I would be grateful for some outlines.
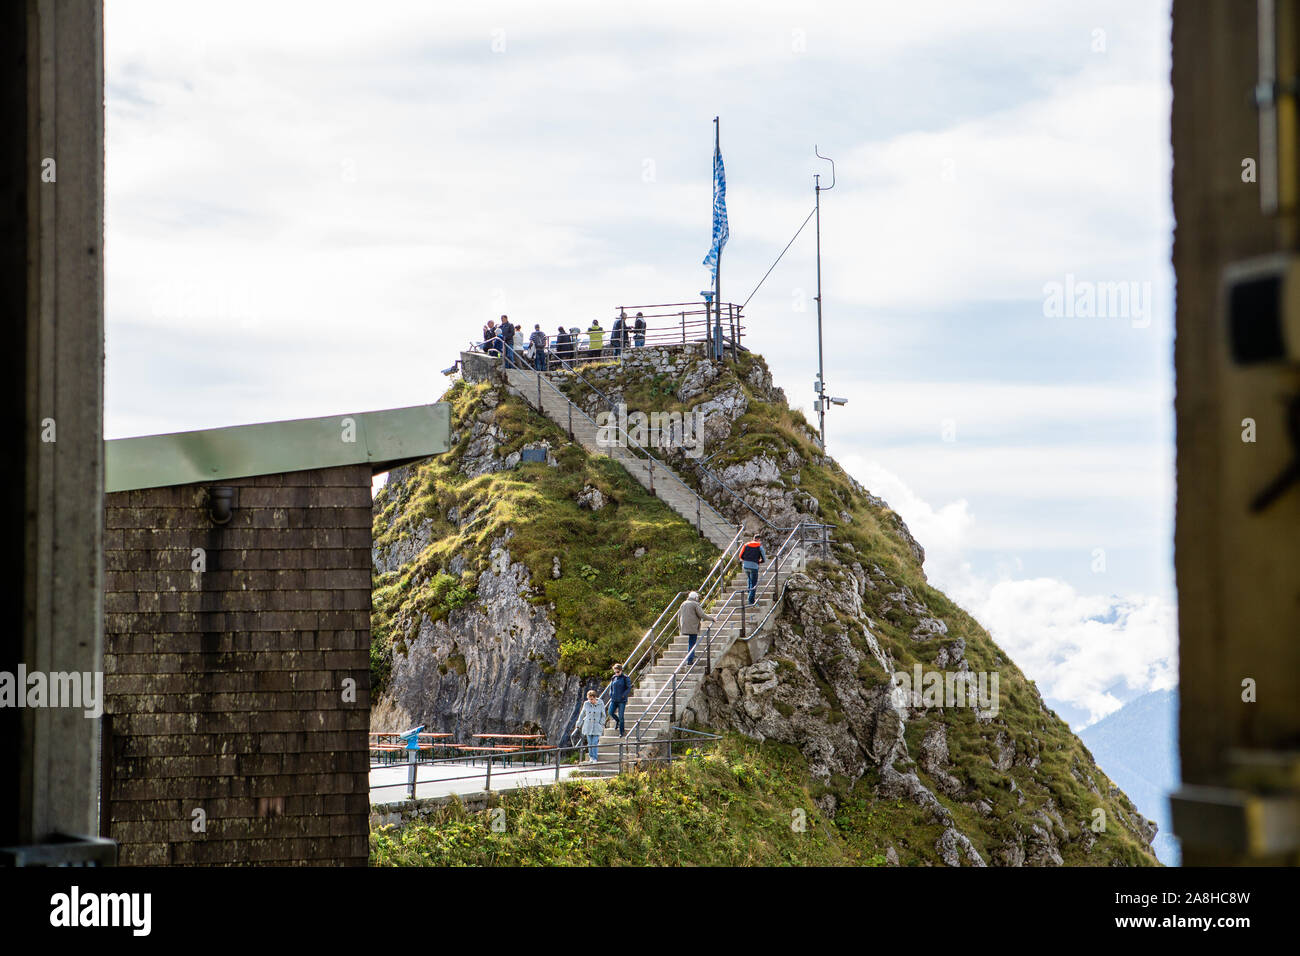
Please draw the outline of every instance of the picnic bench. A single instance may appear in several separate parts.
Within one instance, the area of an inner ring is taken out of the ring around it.
[[[540,733],[528,734],[493,733],[481,733],[473,735],[478,739],[489,741],[516,741],[520,743],[503,744],[497,746],[508,746],[525,755],[527,750],[545,749],[545,735]],[[533,742],[542,741],[540,745]]]
[[[400,761],[400,755],[408,752],[408,747],[398,742],[402,736],[395,733],[373,732],[369,734],[369,750],[380,762],[390,764]],[[454,735],[450,733],[429,732],[417,734],[417,759],[427,753],[430,759],[434,758],[436,748],[448,746],[443,742]]]

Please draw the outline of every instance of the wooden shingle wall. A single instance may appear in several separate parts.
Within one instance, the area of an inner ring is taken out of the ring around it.
[[[371,593],[371,476],[369,466],[359,465],[213,482],[235,488],[233,518],[220,527],[209,520],[207,483],[108,494],[105,509],[105,818],[123,864],[366,864],[368,849],[369,620]]]

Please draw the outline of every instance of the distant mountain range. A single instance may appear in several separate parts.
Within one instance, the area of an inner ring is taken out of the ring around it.
[[[1167,865],[1179,865],[1181,856],[1177,840],[1170,831],[1168,794],[1177,784],[1179,773],[1177,730],[1178,695],[1175,689],[1149,692],[1131,700],[1117,711],[1078,733],[1099,766],[1131,799],[1142,813],[1159,824],[1159,833],[1151,845],[1161,862]]]

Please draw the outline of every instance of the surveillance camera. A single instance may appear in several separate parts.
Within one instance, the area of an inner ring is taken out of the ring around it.
[[[830,400],[831,403],[838,406],[842,406],[847,404],[848,399],[844,397],[831,397]]]
[[[1223,273],[1224,304],[1231,357],[1236,364],[1246,365],[1270,362],[1300,362],[1300,257],[1287,254],[1274,254],[1229,265]]]

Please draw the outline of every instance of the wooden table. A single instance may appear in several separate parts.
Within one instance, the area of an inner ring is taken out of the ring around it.
[[[404,743],[398,743],[403,736],[397,733],[372,732],[368,734],[370,741],[369,748],[372,753],[376,753],[382,761],[386,757],[389,764],[396,762],[398,753],[408,750]],[[419,752],[427,750],[432,759],[437,743],[454,735],[446,732],[422,732],[417,735],[417,760]]]
[[[495,740],[508,741],[519,741],[514,747],[515,750],[524,750],[527,746],[527,741],[545,740],[545,734],[519,734],[497,733],[480,733],[472,736],[490,742]]]

